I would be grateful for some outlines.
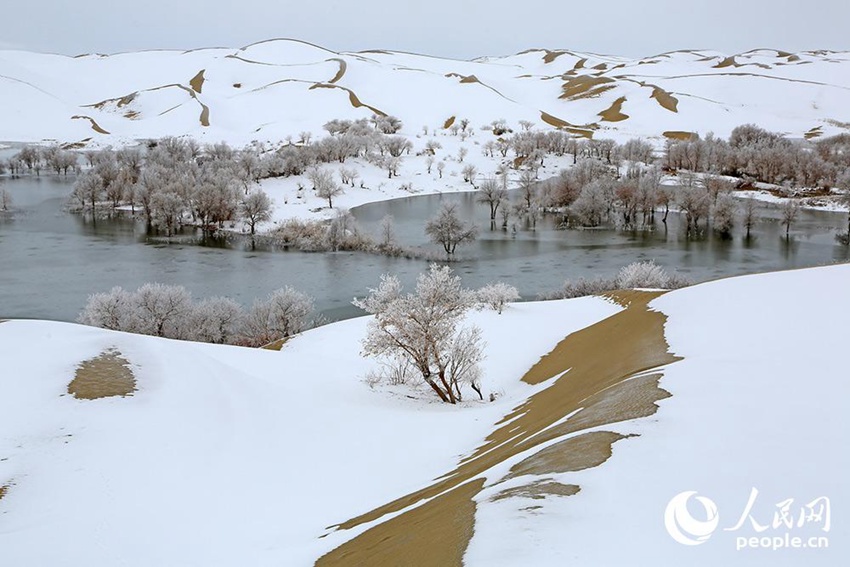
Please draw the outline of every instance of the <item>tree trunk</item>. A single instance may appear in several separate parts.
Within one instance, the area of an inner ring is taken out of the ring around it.
[[[458,400],[451,385],[447,381],[445,375],[445,370],[440,370],[438,376],[445,390],[448,395],[448,399],[449,403],[456,404]]]
[[[430,376],[425,376],[424,378],[426,382],[435,391],[442,401],[448,403],[452,403],[449,398],[442,390],[434,381]]]

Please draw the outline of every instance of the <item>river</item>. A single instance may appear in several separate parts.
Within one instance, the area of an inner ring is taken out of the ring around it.
[[[0,216],[0,318],[34,318],[74,321],[90,294],[117,286],[132,290],[149,281],[184,285],[197,298],[226,294],[248,307],[253,301],[286,284],[313,295],[318,312],[333,320],[354,316],[360,312],[349,303],[354,296],[364,296],[384,272],[396,273],[408,287],[427,266],[427,261],[349,252],[311,253],[265,249],[252,250],[248,242],[203,241],[190,230],[171,241],[146,234],[144,223],[125,217],[96,220],[62,210],[74,178],[46,175],[14,179],[0,176],[0,187],[12,195],[15,213]],[[472,194],[422,196],[365,205],[352,210],[362,229],[377,236],[381,219],[388,213],[394,216],[398,239],[402,245],[437,252],[438,248],[428,243],[423,226],[444,199],[459,203],[459,211],[482,227],[477,242],[458,250],[461,260],[452,264],[467,286],[476,287],[499,280],[515,285],[526,300],[561,287],[564,279],[614,274],[620,267],[636,260],[650,259],[699,281],[726,276],[850,261],[850,249],[835,241],[835,234],[846,226],[846,214],[804,210],[793,226],[790,239],[786,241],[777,210],[766,207],[749,240],[737,233],[728,241],[710,234],[694,239],[687,238],[678,215],[671,213],[667,228],[659,221],[651,231],[557,229],[555,215],[544,215],[533,229],[520,223],[515,230],[489,229],[488,207],[476,203]]]

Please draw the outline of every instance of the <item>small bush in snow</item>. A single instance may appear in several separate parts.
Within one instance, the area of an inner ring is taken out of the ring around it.
[[[622,268],[616,277],[612,278],[604,277],[598,277],[590,279],[583,278],[573,281],[567,280],[559,292],[541,295],[541,299],[564,299],[595,295],[618,289],[646,288],[663,289],[675,289],[688,286],[693,283],[690,279],[678,273],[670,274],[652,261],[635,262]]]
[[[574,281],[567,280],[564,284],[560,297],[566,299],[598,294],[615,289],[617,286],[615,279],[598,277],[593,279],[580,278]]]
[[[505,305],[510,302],[516,301],[520,299],[519,291],[513,286],[502,282],[498,282],[494,284],[490,284],[479,289],[476,293],[478,301],[482,304],[491,308],[501,314]]]
[[[313,310],[312,298],[287,286],[274,292],[264,301],[257,301],[247,315],[238,303],[226,297],[209,298],[197,303],[193,302],[190,293],[183,287],[148,282],[132,293],[115,286],[110,292],[92,294],[77,320],[81,323],[108,329],[170,338],[222,344],[236,344],[244,346],[261,346],[302,331],[308,326],[308,317]]]
[[[669,282],[669,277],[663,267],[659,266],[653,261],[646,261],[644,262],[634,262],[622,268],[619,273],[616,280],[617,287],[626,289],[639,288],[647,288],[666,289]]]

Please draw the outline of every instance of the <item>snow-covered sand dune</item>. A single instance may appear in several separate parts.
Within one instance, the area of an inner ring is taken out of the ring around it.
[[[307,332],[276,352],[169,341],[58,323],[14,320],[0,324],[0,565],[163,564],[194,565],[351,564],[437,564],[447,557],[472,565],[652,564],[683,563],[837,564],[850,531],[840,519],[847,507],[847,384],[843,377],[842,325],[850,316],[848,265],[722,280],[664,294],[620,293],[616,302],[599,298],[513,305],[502,314],[473,313],[489,345],[484,370],[489,390],[504,393],[495,402],[453,407],[409,398],[398,390],[372,390],[360,379],[374,363],[358,354],[367,319],[350,320]],[[136,391],[130,396],[79,400],[67,392],[78,365],[105,352],[120,353],[134,375]],[[785,538],[828,537],[829,549],[737,549],[741,538]],[[667,503],[683,491],[695,491],[716,506],[718,522],[693,498],[685,511]],[[822,496],[828,498],[834,521],[825,526]],[[410,542],[380,539],[400,528]],[[678,544],[664,527],[667,507],[671,532],[691,545]],[[753,487],[759,491],[750,510],[745,509]]]
[[[503,118],[515,129],[521,119],[546,127],[559,124],[579,135],[621,138],[640,136],[663,139],[664,133],[710,132],[725,136],[737,125],[750,122],[793,136],[826,135],[847,130],[846,100],[850,94],[850,55],[845,52],[803,52],[794,54],[773,50],[758,50],[732,56],[709,51],[682,51],[635,59],[565,51],[533,50],[514,55],[462,61],[388,51],[336,52],[292,39],[273,39],[237,49],[202,49],[185,52],[161,51],[72,57],[0,50],[0,140],[77,142],[90,139],[100,145],[122,143],[135,139],[185,134],[211,142],[223,140],[238,144],[255,140],[275,142],[303,131],[318,132],[328,119],[369,117],[373,112],[392,114],[402,118],[407,135],[444,126],[452,117],[469,119],[475,128]]]

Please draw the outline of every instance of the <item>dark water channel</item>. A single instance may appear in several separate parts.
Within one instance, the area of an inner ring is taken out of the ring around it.
[[[250,243],[240,239],[204,241],[189,231],[170,240],[147,234],[144,223],[128,217],[93,219],[62,210],[71,189],[72,179],[47,175],[14,179],[0,176],[0,187],[12,195],[15,212],[0,215],[0,318],[38,318],[73,321],[91,293],[119,286],[132,290],[149,280],[186,286],[197,298],[226,294],[247,306],[277,288],[289,284],[314,296],[317,309],[332,320],[357,315],[349,300],[375,286],[381,273],[394,272],[409,286],[427,266],[427,260],[384,257],[361,253],[309,253],[251,248]],[[678,216],[671,214],[666,227],[658,221],[653,230],[625,231],[612,228],[592,230],[559,230],[560,217],[545,214],[533,228],[522,222],[490,230],[488,207],[476,203],[472,194],[416,197],[367,205],[352,210],[362,229],[377,236],[381,219],[387,214],[393,215],[400,244],[436,253],[439,249],[427,242],[423,225],[445,199],[458,203],[460,212],[481,227],[478,241],[458,251],[462,259],[452,265],[470,288],[501,279],[516,286],[524,298],[533,299],[540,293],[558,289],[565,279],[613,273],[634,260],[650,259],[699,281],[733,275],[850,261],[850,250],[836,241],[835,234],[846,228],[846,214],[803,210],[786,241],[777,210],[766,206],[750,240],[737,231],[732,239],[724,240],[710,234],[688,239]]]

